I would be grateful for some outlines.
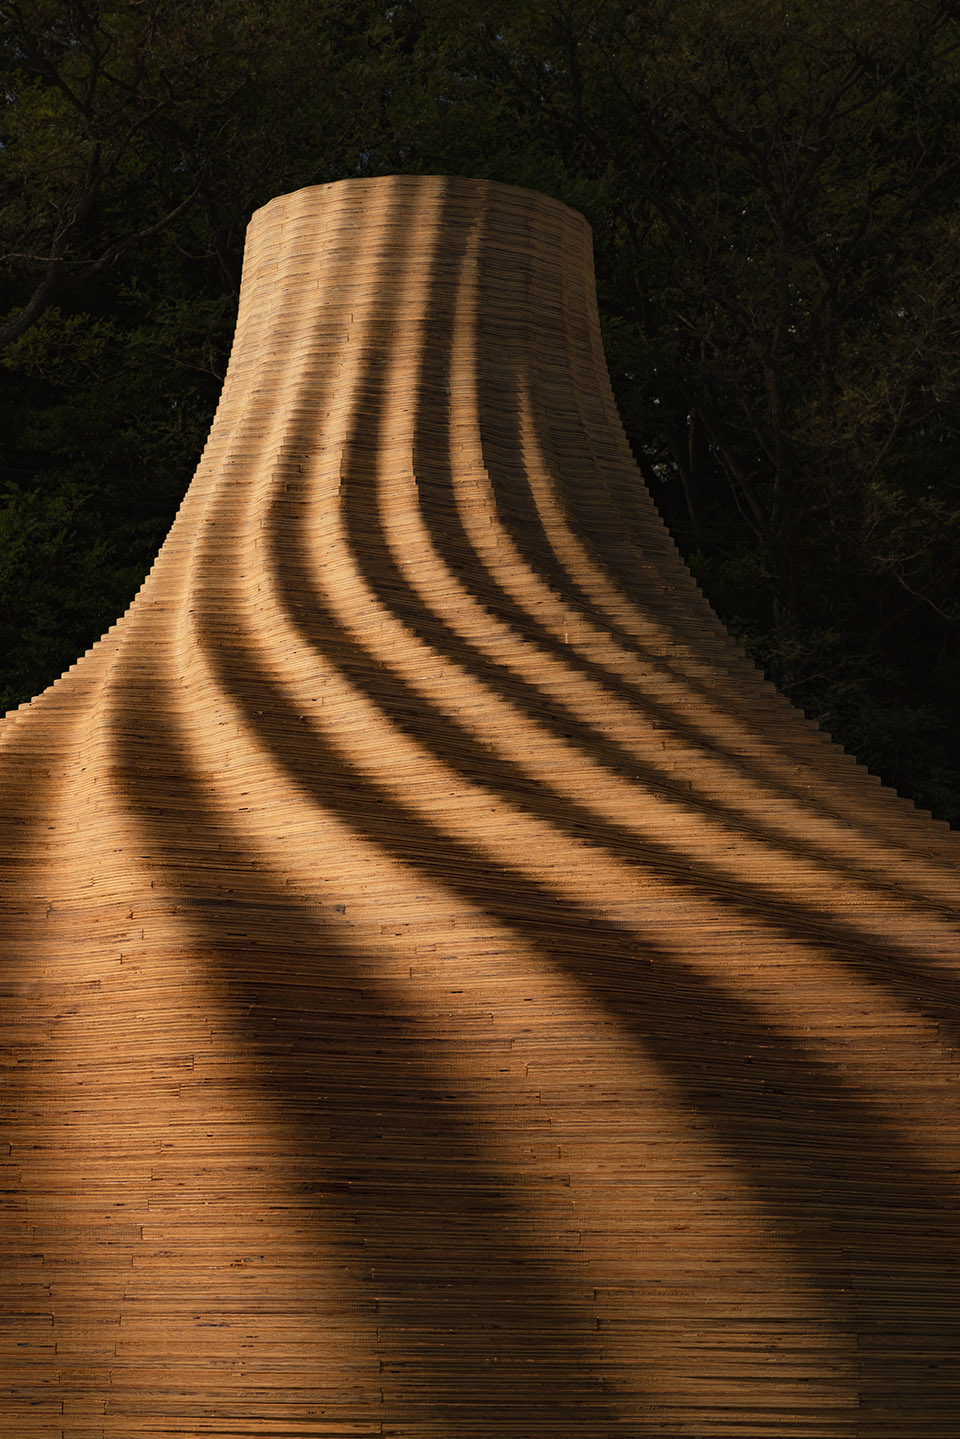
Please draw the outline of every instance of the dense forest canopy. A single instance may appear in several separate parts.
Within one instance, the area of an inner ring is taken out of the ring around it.
[[[74,660],[128,604],[162,540],[195,466],[221,386],[232,332],[245,226],[253,210],[282,191],[356,175],[413,172],[489,177],[542,190],[582,210],[594,228],[601,314],[614,388],[641,473],[703,589],[728,626],[778,685],[876,772],[939,816],[960,824],[960,482],[960,19],[955,5],[914,0],[518,0],[465,7],[450,0],[206,0],[1,0],[3,96],[0,160],[0,711],[33,696]]]

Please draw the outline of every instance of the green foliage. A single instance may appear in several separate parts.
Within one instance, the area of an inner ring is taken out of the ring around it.
[[[401,0],[390,6],[332,0],[210,0],[202,9],[173,0],[9,0],[0,16],[6,106],[0,124],[0,399],[9,418],[0,441],[2,680],[8,704],[38,690],[121,612],[150,561],[195,465],[226,362],[246,219],[276,193],[349,175],[406,172],[484,175],[545,191],[584,211],[594,228],[602,322],[615,391],[643,475],[710,600],[774,680],[884,777],[955,823],[960,821],[957,749],[960,502],[955,454],[960,424],[960,22],[945,2],[886,0],[509,0],[466,7],[449,0]]]

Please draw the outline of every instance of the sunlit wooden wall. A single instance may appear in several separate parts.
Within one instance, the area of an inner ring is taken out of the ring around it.
[[[210,440],[171,534],[129,612],[56,685],[0,724],[4,1268],[0,1416],[3,1439],[397,1436],[406,1439],[953,1439],[960,1435],[959,840],[881,786],[772,690],[735,647],[694,586],[642,485],[610,396],[597,318],[587,223],[555,200],[491,182],[406,177],[342,182],[275,199],[250,224],[234,353]]]

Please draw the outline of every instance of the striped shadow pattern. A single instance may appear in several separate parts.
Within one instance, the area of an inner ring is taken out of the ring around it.
[[[954,1439],[960,1428],[958,838],[877,783],[761,679],[704,602],[644,490],[614,407],[601,347],[587,223],[555,200],[492,182],[410,176],[340,182],[277,198],[251,221],[234,349],[218,412],[194,481],[149,577],[125,616],[63,678],[0,724],[5,1250],[0,1433],[7,1439],[380,1435],[408,1439]]]

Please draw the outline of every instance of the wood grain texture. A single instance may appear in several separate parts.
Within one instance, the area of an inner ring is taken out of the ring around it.
[[[218,413],[193,484],[147,582],[121,621],[54,686],[0,724],[5,1253],[1,1428],[4,1439],[271,1436],[503,1439],[955,1439],[960,1430],[958,838],[877,783],[762,681],[704,603],[642,487],[611,398],[597,323],[588,226],[555,200],[489,182],[406,177],[342,182],[275,199],[251,221],[234,351]]]

